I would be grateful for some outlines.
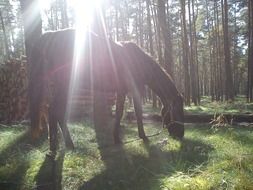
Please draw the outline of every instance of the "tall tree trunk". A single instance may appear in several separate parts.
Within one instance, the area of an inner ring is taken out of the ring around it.
[[[165,65],[162,63],[164,63],[162,55],[162,51],[161,36],[161,32],[158,22],[157,13],[158,9],[153,9],[153,18],[155,25],[156,33],[155,37],[156,35],[156,43],[157,49],[158,59],[158,63],[161,65]],[[157,107],[157,98],[155,94],[153,92],[152,96],[153,94],[153,107]]]
[[[0,18],[2,27],[4,40],[5,52],[8,59],[10,58],[10,53],[9,49],[7,36],[6,32],[5,25],[2,14],[1,10],[0,12]]]
[[[195,75],[196,85],[196,95],[198,105],[200,102],[200,98],[199,81],[199,70],[198,53],[198,41],[196,33],[196,22],[198,15],[198,4],[197,7],[197,11],[195,14],[195,5],[194,1],[196,0],[192,0],[192,12],[193,28],[193,43],[194,57],[195,69],[196,77]]]
[[[39,3],[38,0],[20,0],[21,6],[22,16],[24,24],[25,47],[26,51],[27,59],[29,65],[30,63],[30,58],[33,45],[39,38],[42,33],[42,21],[40,13]]]
[[[225,71],[226,75],[225,82],[225,96],[226,100],[234,100],[234,89],[232,73],[231,67],[231,63],[230,46],[229,42],[228,23],[228,7],[227,0],[221,1],[224,13],[223,23],[224,41],[224,45],[225,61],[224,59],[225,65]]]
[[[150,8],[150,4],[151,4],[150,0],[146,0],[147,16],[148,32],[149,48],[149,50],[151,55],[154,56],[153,40],[152,29],[151,19]]]
[[[249,17],[248,24],[248,73],[247,96],[248,101],[252,102],[253,100],[253,4],[252,0],[248,0],[248,19]]]
[[[151,13],[150,8],[151,3],[150,0],[146,0],[147,17],[148,31],[148,37],[149,47],[149,51],[152,56],[154,56],[153,40],[152,35],[153,37],[152,32],[151,16],[150,11]],[[152,99],[153,105],[152,103],[153,108],[156,108],[157,106],[157,98],[155,94],[154,93],[153,91],[152,94]]]
[[[189,54],[189,47],[187,34],[186,21],[185,4],[185,0],[180,0],[181,6],[181,16],[182,34],[182,39],[183,55],[184,73],[185,77],[184,82],[184,86],[185,92],[184,90],[185,101],[186,105],[190,105],[190,83],[189,68],[189,64],[188,60]]]
[[[215,77],[216,82],[215,84],[216,88],[215,93],[215,97],[216,101],[218,101],[222,100],[223,94],[223,92],[222,87],[223,87],[222,82],[222,70],[221,60],[222,62],[221,55],[223,54],[220,47],[222,46],[220,38],[220,32],[219,28],[220,26],[219,15],[219,11],[216,0],[215,2],[214,0],[214,17],[215,25],[214,23],[215,45],[214,49],[215,51],[215,56],[214,56],[216,61],[215,62],[215,73],[214,73],[216,77]]]
[[[172,53],[173,53],[172,47],[172,43],[170,37],[169,39],[169,34],[168,25],[166,19],[165,2],[165,0],[158,0],[158,14],[157,12],[159,27],[160,27],[163,40],[164,44],[164,56],[165,68],[168,73],[174,78],[173,69],[174,71],[173,66],[174,66]]]
[[[144,45],[143,34],[143,13],[142,0],[139,0],[139,5],[138,9],[139,7],[138,16],[138,21],[137,21],[138,23],[139,31],[138,33],[140,45],[143,49]]]
[[[65,0],[61,0],[60,2],[61,18],[61,24],[62,28],[68,28],[69,26],[69,22],[67,12],[67,1]]]
[[[214,26],[210,27],[210,22],[209,7],[208,0],[205,1],[206,15],[207,24],[208,38],[208,47],[209,51],[207,52],[209,52],[208,56],[209,54],[208,61],[208,65],[210,65],[210,75],[209,86],[207,83],[204,85],[207,85],[211,88],[208,88],[209,94],[207,95],[211,95],[212,100],[214,99],[213,90],[213,68],[212,59],[213,61],[212,56],[212,48],[211,33],[210,28],[214,28],[212,27]],[[205,71],[206,66],[204,66],[203,69]],[[203,64],[205,64],[204,61]]]
[[[237,25],[238,19],[237,21],[237,16],[238,12],[236,8],[235,8],[233,13],[234,17],[233,22],[233,26],[234,30],[233,35],[233,47],[232,64],[232,69],[234,74],[233,77],[234,84],[235,90],[234,88],[234,93],[236,96],[239,92],[240,94],[240,82],[238,80],[239,73],[237,72],[239,71],[238,66],[239,61],[238,48],[238,39],[237,41],[238,32],[236,31]],[[238,3],[236,2],[235,6],[238,6]]]
[[[115,10],[115,15],[116,19],[115,17],[116,27],[116,40],[119,41],[120,40],[119,37],[119,6],[118,1],[116,1]]]
[[[190,0],[188,0],[188,8],[189,24],[189,29],[190,45],[189,59],[190,63],[190,75],[191,89],[192,103],[193,101],[194,105],[197,105],[197,101],[196,88],[196,76],[194,58],[193,36],[192,31],[192,26],[191,11]]]

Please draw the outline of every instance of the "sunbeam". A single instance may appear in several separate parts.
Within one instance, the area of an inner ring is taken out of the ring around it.
[[[87,43],[90,43],[91,39],[89,39],[90,37],[89,33],[90,33],[92,23],[96,21],[95,20],[94,18],[96,14],[99,14],[100,8],[102,1],[102,0],[85,1],[81,0],[76,0],[72,1],[67,1],[69,2],[69,6],[73,7],[73,8],[75,12],[75,31],[76,29],[75,40],[73,62],[73,66],[72,68],[70,85],[68,99],[69,99],[68,103],[72,100],[73,96],[80,87],[84,81],[78,81],[80,80],[78,76],[79,74],[80,76],[80,71],[83,75],[82,69],[85,69],[84,63],[85,64],[87,63],[83,60],[87,60],[86,56],[90,57],[90,59],[92,58],[92,56],[88,54],[92,54],[91,50],[87,49],[85,49]],[[69,103],[67,111],[68,114],[65,116],[69,117],[69,114],[73,108],[71,106]],[[92,82],[92,72],[90,71],[91,74],[89,76],[91,77],[90,81]],[[91,66],[90,69],[92,66],[92,60],[91,60],[89,60]]]

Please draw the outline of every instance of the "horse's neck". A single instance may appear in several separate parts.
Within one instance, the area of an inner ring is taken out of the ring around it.
[[[157,65],[155,65],[153,70],[152,70],[154,78],[150,75],[147,77],[149,77],[147,85],[151,88],[160,99],[162,103],[164,106],[168,106],[171,102],[177,98],[178,94],[178,92],[171,78]]]

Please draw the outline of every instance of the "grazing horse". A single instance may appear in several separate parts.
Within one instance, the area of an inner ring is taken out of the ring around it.
[[[131,42],[120,42],[125,59],[125,64],[122,65],[125,71],[126,79],[133,84],[127,85],[134,87],[132,92],[133,94],[134,105],[137,121],[138,126],[139,136],[145,138],[145,134],[143,129],[142,116],[142,108],[140,98],[141,93],[146,85],[159,97],[162,103],[163,107],[161,113],[163,121],[163,125],[167,127],[169,132],[171,136],[181,138],[184,136],[184,124],[183,97],[178,91],[171,77],[157,62],[153,60],[151,56],[146,53],[139,47],[135,43]],[[117,94],[116,111],[116,120],[114,134],[114,138],[117,139],[118,137],[118,127],[123,114],[124,102],[126,94],[121,93]]]
[[[183,119],[183,100],[170,77],[152,58],[133,43],[125,42],[118,44],[108,39],[100,37],[92,32],[87,32],[81,42],[76,39],[76,31],[73,29],[67,29],[59,31],[44,33],[34,46],[31,58],[29,91],[30,103],[31,131],[33,137],[38,136],[42,118],[44,117],[41,111],[42,104],[47,102],[48,121],[49,127],[50,150],[55,154],[57,141],[57,126],[59,125],[63,134],[66,146],[70,148],[74,148],[66,123],[66,117],[69,94],[73,87],[73,75],[79,83],[75,88],[91,89],[95,91],[108,91],[117,93],[116,110],[116,118],[114,132],[114,137],[115,143],[120,143],[119,132],[120,121],[122,117],[125,97],[128,92],[132,93],[137,120],[139,137],[145,140],[147,139],[143,127],[142,119],[141,94],[145,85],[149,86],[160,98],[163,104],[162,114],[164,121],[171,135],[182,138],[184,134]],[[75,42],[82,43],[82,48],[76,50]]]

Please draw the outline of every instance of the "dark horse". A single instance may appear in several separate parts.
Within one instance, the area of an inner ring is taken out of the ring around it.
[[[174,137],[182,138],[184,135],[184,124],[183,97],[178,91],[172,79],[168,73],[149,55],[134,43],[130,42],[120,42],[123,49],[124,56],[127,61],[123,65],[127,75],[125,77],[130,80],[131,85],[135,87],[132,92],[133,96],[135,112],[137,117],[137,122],[139,131],[139,135],[143,131],[142,114],[142,108],[139,95],[144,88],[144,85],[147,85],[160,99],[163,105],[161,112],[163,121],[163,125],[167,127],[170,134]],[[117,94],[116,119],[116,124],[115,126],[116,130],[120,122],[122,116],[124,101],[126,94]],[[116,132],[115,138],[118,136]]]
[[[44,117],[41,108],[45,102],[48,104],[48,116],[50,147],[51,152],[56,152],[57,132],[57,125],[59,124],[63,134],[66,146],[70,148],[74,148],[66,123],[66,117],[69,93],[73,79],[71,77],[75,70],[79,83],[78,88],[84,88],[91,89],[95,91],[109,91],[117,93],[116,112],[116,118],[114,132],[114,137],[115,143],[120,143],[119,132],[120,121],[122,117],[125,97],[128,92],[132,93],[137,120],[139,137],[145,140],[147,139],[143,127],[142,118],[141,93],[146,85],[152,89],[160,98],[163,105],[162,113],[163,121],[172,136],[182,138],[184,135],[184,129],[183,120],[184,116],[183,109],[183,98],[177,90],[170,76],[147,54],[136,45],[130,42],[121,42],[119,45],[106,38],[102,38],[91,32],[87,32],[83,42],[83,47],[79,51],[79,57],[75,60],[75,43],[76,31],[73,29],[66,29],[66,30],[44,33],[34,46],[31,59],[29,91],[30,103],[31,129],[33,137],[38,137],[41,125],[41,121]],[[75,68],[75,63],[78,63],[78,69]]]

